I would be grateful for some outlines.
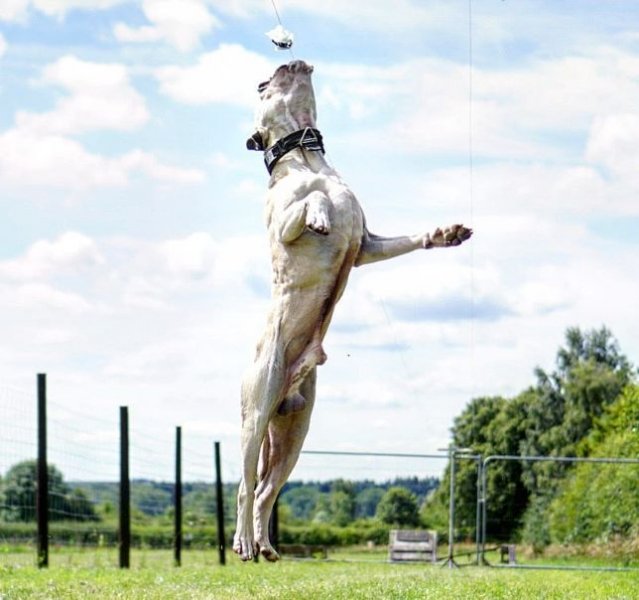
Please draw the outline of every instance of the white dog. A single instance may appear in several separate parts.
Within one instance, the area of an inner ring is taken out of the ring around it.
[[[388,238],[377,236],[367,230],[363,212],[354,194],[324,158],[321,134],[316,129],[316,109],[311,79],[312,67],[299,60],[279,67],[270,80],[259,85],[260,101],[256,121],[256,132],[247,142],[248,149],[263,150],[265,162],[271,176],[266,207],[266,216],[273,268],[272,302],[265,330],[258,344],[254,363],[243,378],[241,396],[242,427],[241,431],[242,473],[238,494],[238,517],[233,549],[245,560],[249,560],[258,552],[272,562],[279,558],[268,538],[268,523],[276,497],[296,463],[307,432],[315,398],[316,367],[327,360],[322,344],[336,304],[343,292],[352,267],[397,256],[418,249],[455,246],[468,239],[473,231],[459,224],[430,234]]]

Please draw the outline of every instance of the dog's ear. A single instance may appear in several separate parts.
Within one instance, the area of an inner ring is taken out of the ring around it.
[[[249,150],[263,151],[265,148],[264,140],[262,134],[258,129],[253,134],[253,135],[248,138],[246,142],[246,148]]]

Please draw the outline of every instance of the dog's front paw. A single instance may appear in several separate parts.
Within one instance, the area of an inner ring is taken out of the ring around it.
[[[459,245],[470,238],[473,232],[472,229],[466,227],[460,224],[456,224],[442,230],[441,228],[437,228],[432,235],[428,234],[424,237],[422,244],[425,249],[429,249],[435,247],[447,247]]]
[[[324,206],[311,203],[308,208],[306,218],[306,226],[311,230],[322,235],[329,235],[331,226],[328,213]]]

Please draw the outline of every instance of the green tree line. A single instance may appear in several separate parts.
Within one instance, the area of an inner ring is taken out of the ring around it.
[[[616,340],[606,327],[583,332],[578,328],[568,328],[564,344],[557,352],[555,369],[550,373],[536,367],[533,384],[512,398],[495,396],[474,398],[455,419],[452,429],[453,441],[456,446],[469,448],[485,457],[489,455],[591,457],[639,457],[639,393],[636,381],[636,370],[622,353]],[[539,550],[550,543],[588,542],[614,535],[639,537],[639,497],[636,485],[639,475],[639,465],[596,465],[584,463],[517,461],[494,461],[487,469],[487,535],[496,540],[522,540]],[[456,476],[457,527],[461,535],[474,536],[476,504],[476,466],[469,461],[458,460]],[[447,468],[441,487],[425,505],[424,516],[428,525],[441,529],[447,521],[449,473]]]
[[[420,526],[419,509],[424,500],[439,485],[437,478],[396,478],[382,483],[367,480],[351,482],[342,479],[323,482],[288,482],[280,497],[279,510],[283,538],[293,542],[305,540],[309,543],[355,543],[372,539],[382,542],[387,539],[389,526]],[[114,482],[65,482],[61,470],[49,464],[49,518],[52,523],[65,522],[95,523],[87,527],[57,527],[58,536],[94,544],[97,539],[112,540],[117,524],[118,484]],[[131,484],[132,521],[140,536],[148,544],[170,543],[174,512],[174,490],[173,483],[134,479]],[[22,461],[10,468],[0,482],[0,531],[11,532],[14,537],[29,536],[28,524],[36,520],[36,461]],[[197,530],[214,529],[217,502],[213,484],[201,482],[183,482],[183,522],[190,538]],[[224,489],[225,524],[231,532],[234,523],[236,484],[225,484]]]

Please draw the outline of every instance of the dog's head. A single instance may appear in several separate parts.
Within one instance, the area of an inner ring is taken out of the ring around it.
[[[259,84],[258,91],[260,99],[255,118],[256,131],[247,141],[247,148],[253,150],[265,150],[283,136],[306,127],[315,127],[316,115],[316,108],[311,76],[314,68],[301,60],[296,60],[278,67],[270,79]]]

